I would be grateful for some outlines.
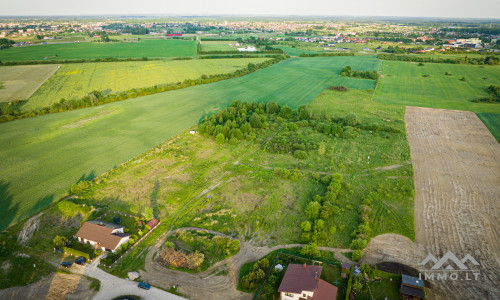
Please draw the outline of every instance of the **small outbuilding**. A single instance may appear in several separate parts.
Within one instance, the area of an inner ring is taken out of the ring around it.
[[[402,275],[402,281],[400,295],[402,299],[406,299],[415,300],[423,299],[424,291],[424,285],[423,280],[422,280],[418,278],[406,275]]]

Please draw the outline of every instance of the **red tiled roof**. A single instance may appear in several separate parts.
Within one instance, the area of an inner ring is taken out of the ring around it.
[[[322,266],[316,266],[308,265],[304,269],[304,265],[298,264],[290,264],[288,267],[278,290],[280,292],[286,292],[299,294],[304,291],[308,291],[315,292],[317,287],[319,279],[322,271]]]
[[[112,234],[113,228],[108,227],[89,222],[86,222],[80,229],[75,236],[84,239],[98,243],[98,247],[104,247],[107,249],[115,250],[115,249],[122,239],[130,235],[129,234],[121,233],[117,235]]]
[[[320,279],[315,293],[314,293],[313,297],[307,299],[310,300],[336,300],[338,288],[335,286],[325,281]]]
[[[146,225],[151,229],[156,226],[159,222],[156,218],[154,218],[150,220]]]

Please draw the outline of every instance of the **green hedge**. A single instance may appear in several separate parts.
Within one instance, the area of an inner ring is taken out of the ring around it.
[[[348,274],[349,277],[348,284],[346,291],[346,295],[345,300],[349,300],[349,294],[351,293],[353,277],[352,274],[354,266],[355,265],[351,266],[350,272]]]
[[[76,256],[80,256],[85,258],[89,260],[90,260],[90,255],[87,253],[70,248],[66,247],[63,247],[62,251],[69,253]]]

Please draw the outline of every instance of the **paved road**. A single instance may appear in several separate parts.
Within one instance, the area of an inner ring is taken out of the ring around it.
[[[109,300],[122,295],[136,295],[141,297],[141,299],[152,300],[185,300],[185,298],[180,297],[157,288],[153,287],[149,290],[145,290],[137,287],[137,282],[123,279],[117,277],[105,272],[97,267],[97,260],[93,263],[87,265],[83,272],[83,274],[100,280],[101,284],[100,290],[92,300]]]

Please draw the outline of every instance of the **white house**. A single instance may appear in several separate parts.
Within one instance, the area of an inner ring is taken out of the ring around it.
[[[253,52],[257,51],[255,47],[251,46],[246,46],[242,48],[238,48],[236,49],[240,52]]]
[[[119,225],[114,224],[97,220],[95,221],[89,221],[84,224],[80,229],[75,236],[77,237],[79,242],[84,243],[88,243],[93,246],[97,249],[101,249],[104,251],[109,251],[114,252],[121,245],[129,241],[130,235],[124,232],[124,227]]]
[[[280,294],[280,300],[336,300],[338,288],[325,281],[320,278],[322,270],[322,266],[317,266],[294,264],[290,264],[287,268],[285,274],[278,290]]]

